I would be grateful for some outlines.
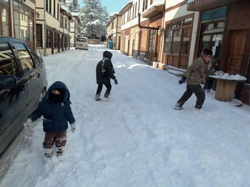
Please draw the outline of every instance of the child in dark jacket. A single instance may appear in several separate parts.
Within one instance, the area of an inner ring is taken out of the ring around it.
[[[43,116],[43,129],[45,133],[45,136],[43,144],[44,149],[45,153],[45,157],[51,157],[52,153],[52,147],[55,143],[57,150],[55,155],[60,156],[63,154],[63,149],[66,144],[67,137],[66,135],[66,131],[68,128],[68,122],[70,123],[72,132],[76,131],[75,130],[75,119],[72,113],[70,105],[71,104],[70,99],[70,93],[65,84],[59,81],[52,84],[46,93],[45,96],[39,104],[38,108],[29,116],[27,120],[25,125],[28,126],[32,122]]]
[[[104,51],[103,55],[103,59],[99,62],[98,63],[96,67],[96,81],[98,85],[97,91],[96,92],[95,99],[96,101],[100,100],[100,98],[101,92],[104,84],[106,88],[107,88],[104,95],[105,98],[109,98],[112,86],[110,82],[110,79],[113,79],[115,84],[118,84],[118,82],[114,74],[115,74],[115,72],[111,61],[112,55],[112,53],[108,51]]]

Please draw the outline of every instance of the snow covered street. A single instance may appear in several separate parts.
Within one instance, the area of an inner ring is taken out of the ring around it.
[[[97,86],[95,78],[95,69],[97,62],[101,60],[103,51],[107,49],[101,45],[90,45],[89,50],[70,50],[44,58],[47,70],[48,86],[57,81],[62,81],[67,85],[71,94],[72,109],[76,120],[76,132],[72,133],[69,128],[67,135],[68,139],[62,161],[59,161],[55,155],[44,164],[44,151],[42,145],[44,137],[41,120],[34,122],[30,128],[24,130],[0,161],[0,187],[7,187],[250,187],[250,174],[250,106],[235,107],[230,103],[220,102],[214,99],[214,92],[206,94],[206,99],[202,110],[198,111],[194,109],[196,98],[194,94],[184,106],[184,111],[178,111],[173,109],[176,102],[181,96],[185,90],[186,85],[178,85],[179,78],[167,72],[149,66],[139,60],[122,54],[118,51],[111,51],[113,55],[112,61],[115,69],[118,85],[112,83],[111,100],[94,101]],[[103,97],[105,86],[102,92]]]

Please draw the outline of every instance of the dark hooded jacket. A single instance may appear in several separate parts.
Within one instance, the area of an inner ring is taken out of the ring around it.
[[[99,62],[98,63],[96,67],[96,80],[97,84],[110,84],[110,78],[113,79],[117,78],[114,76],[115,72],[111,61],[112,55],[112,53],[108,51],[104,51],[103,55],[103,59]]]
[[[71,124],[75,122],[75,119],[72,113],[70,105],[71,104],[70,99],[70,93],[65,84],[59,81],[56,81],[56,82],[52,84],[46,93],[45,96],[39,104],[38,108],[28,117],[33,121],[34,121],[42,116],[43,116],[43,126],[44,132],[56,133],[64,131],[66,131],[68,127],[68,122]],[[60,90],[62,90],[62,100],[59,102],[52,102],[50,98],[50,94],[53,89]]]

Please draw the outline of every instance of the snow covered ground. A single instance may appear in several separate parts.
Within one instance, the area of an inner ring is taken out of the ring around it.
[[[102,53],[106,48],[99,45],[92,45],[88,51],[78,50],[72,50],[49,56],[44,58],[46,63],[49,85],[58,80],[65,82],[71,92],[72,109],[75,116],[77,128],[75,134],[68,130],[68,142],[61,162],[54,155],[50,161],[44,163],[42,143],[44,136],[42,129],[42,122],[38,120],[28,129],[23,131],[1,160],[0,176],[0,187],[7,187],[250,187],[250,174],[250,107],[245,105],[241,107],[236,107],[231,103],[220,102],[214,99],[214,93],[206,93],[206,100],[202,110],[198,111],[194,109],[196,99],[194,95],[184,106],[184,111],[177,111],[173,109],[176,102],[181,96],[185,89],[185,85],[178,85],[179,78],[165,71],[153,68],[134,58],[128,57],[117,51],[113,51],[113,61],[119,85],[113,85],[110,100],[95,101],[94,97],[97,86],[95,80],[95,66],[102,57]]]

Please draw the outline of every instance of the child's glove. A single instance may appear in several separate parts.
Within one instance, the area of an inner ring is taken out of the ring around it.
[[[179,84],[183,84],[185,82],[186,78],[186,77],[183,76],[178,82]]]
[[[71,125],[71,129],[72,133],[74,133],[76,129],[75,123],[71,123],[73,124],[69,124]]]
[[[32,122],[32,121],[29,117],[24,124],[23,123],[24,128],[29,128],[29,127]]]
[[[118,82],[116,78],[115,77],[114,82],[117,86]]]

